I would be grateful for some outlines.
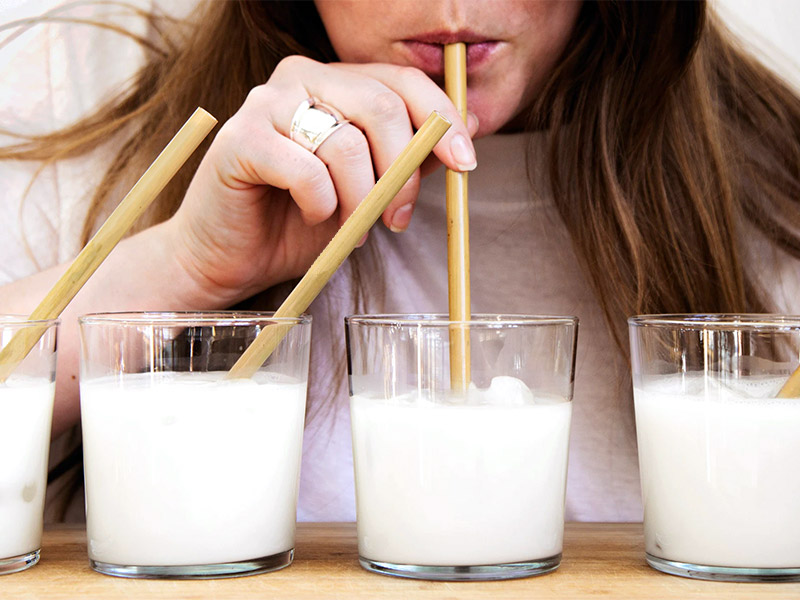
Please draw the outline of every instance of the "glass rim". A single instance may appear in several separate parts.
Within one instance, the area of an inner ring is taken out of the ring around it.
[[[448,315],[444,313],[411,313],[409,314],[394,314],[350,315],[345,317],[345,325],[367,325],[396,327],[400,326],[409,327],[425,326],[430,327],[446,327],[454,325],[458,325],[481,328],[493,328],[501,325],[510,326],[516,326],[579,325],[577,316],[504,314],[476,313],[471,315],[471,320],[450,320]]]
[[[652,327],[665,328],[679,326],[685,329],[727,329],[731,328],[744,329],[800,329],[800,315],[794,315],[774,313],[666,313],[664,314],[645,314],[633,316],[628,319],[628,326],[633,327]]]
[[[29,326],[49,326],[58,325],[62,322],[59,317],[47,319],[38,319],[30,320],[28,315],[9,313],[0,313],[0,326],[16,326],[20,327]]]
[[[91,313],[78,317],[79,325],[106,325],[137,326],[146,325],[169,326],[173,325],[186,326],[195,324],[204,325],[227,326],[243,326],[270,323],[279,323],[299,325],[311,323],[312,319],[311,315],[303,314],[298,317],[276,317],[274,311],[226,311],[132,311]]]

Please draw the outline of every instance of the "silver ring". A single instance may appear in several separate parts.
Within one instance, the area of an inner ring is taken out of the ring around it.
[[[311,97],[301,102],[295,112],[291,122],[290,133],[290,139],[296,142],[314,154],[325,140],[338,129],[348,122],[339,111],[321,102],[315,98]]]

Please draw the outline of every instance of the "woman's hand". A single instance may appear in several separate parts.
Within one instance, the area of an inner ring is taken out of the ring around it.
[[[303,57],[288,57],[280,63],[267,83],[252,90],[240,110],[222,126],[196,173],[180,209],[163,227],[169,236],[172,254],[197,284],[201,297],[194,301],[195,306],[228,306],[268,287],[302,275],[337,230],[405,146],[433,109],[441,112],[454,124],[433,151],[437,159],[453,170],[471,170],[476,164],[470,133],[477,130],[477,121],[471,117],[467,128],[443,91],[418,69],[381,64],[322,64]],[[290,122],[299,104],[310,96],[339,110],[350,121],[326,139],[314,154],[289,138]],[[383,222],[396,232],[407,228],[419,190],[419,172],[412,177],[383,214]]]

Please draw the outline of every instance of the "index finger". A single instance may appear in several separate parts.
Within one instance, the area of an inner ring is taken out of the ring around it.
[[[399,95],[405,101],[409,116],[415,128],[419,128],[433,110],[437,110],[453,123],[450,129],[435,147],[433,152],[446,167],[458,171],[472,171],[477,165],[475,150],[467,127],[458,111],[444,91],[423,72],[417,68],[382,64],[354,64],[336,63],[329,66],[359,73],[375,79]],[[376,165],[379,169],[388,165]]]

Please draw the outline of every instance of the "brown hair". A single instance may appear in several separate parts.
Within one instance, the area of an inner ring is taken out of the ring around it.
[[[743,266],[741,242],[748,222],[789,253],[800,257],[797,200],[800,196],[800,99],[786,84],[738,47],[702,2],[586,2],[583,8],[567,53],[538,102],[533,124],[550,129],[549,172],[555,200],[620,348],[627,315],[646,313],[677,312],[761,312],[769,307]]]

